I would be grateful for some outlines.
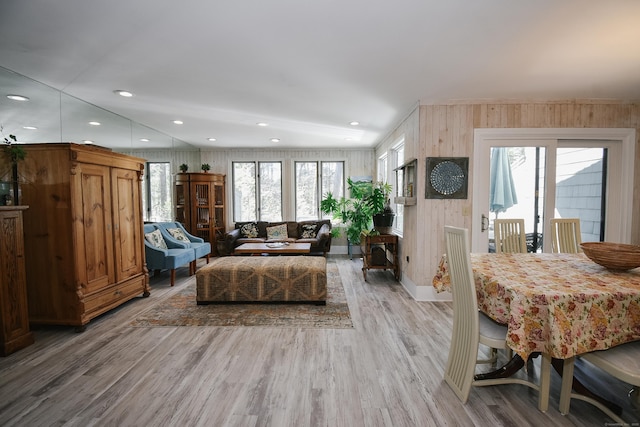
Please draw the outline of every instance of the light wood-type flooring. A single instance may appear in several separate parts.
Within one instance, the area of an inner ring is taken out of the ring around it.
[[[367,283],[362,280],[361,260],[330,256],[329,260],[338,264],[354,324],[354,329],[311,329],[248,327],[171,327],[135,328],[126,326],[132,317],[181,288],[189,278],[187,268],[178,269],[176,287],[170,288],[167,271],[151,279],[152,292],[150,298],[137,298],[91,322],[84,333],[76,333],[72,327],[34,327],[36,343],[0,360],[0,426],[295,426],[602,426],[612,421],[585,402],[573,401],[571,414],[564,416],[558,412],[559,377],[554,373],[549,411],[542,413],[537,409],[537,392],[519,385],[473,387],[468,403],[462,404],[442,379],[449,346],[452,314],[450,302],[415,302],[389,271],[369,271]],[[623,383],[594,381],[592,386],[624,403],[626,420],[637,422],[640,417],[625,394],[630,388]],[[531,376],[539,372],[538,360],[528,366]],[[587,371],[593,377],[599,374]]]

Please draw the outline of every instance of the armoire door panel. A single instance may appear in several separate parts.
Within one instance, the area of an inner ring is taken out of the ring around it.
[[[140,228],[141,212],[139,204],[140,196],[140,183],[137,172],[123,169],[112,169],[113,213],[116,281],[119,282],[140,273],[143,269],[144,257],[141,249],[143,245],[142,240],[142,233]]]
[[[112,236],[111,205],[109,171],[108,167],[93,165],[80,165],[80,172],[80,187],[82,206],[82,223],[76,223],[76,230],[78,238],[82,243],[79,247],[78,265],[84,267],[79,270],[81,283],[84,282],[86,289],[86,293],[94,292],[113,282],[114,275],[112,262],[113,256]]]

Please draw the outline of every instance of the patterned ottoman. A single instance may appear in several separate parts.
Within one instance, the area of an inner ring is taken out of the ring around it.
[[[311,256],[253,256],[245,257],[238,256],[217,258],[213,262],[197,271],[196,275],[197,291],[196,304],[203,304],[225,302],[309,302],[319,304],[326,304],[326,286],[327,282],[326,267],[326,258]]]

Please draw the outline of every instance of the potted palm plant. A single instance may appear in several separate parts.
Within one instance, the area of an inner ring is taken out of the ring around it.
[[[381,182],[377,182],[373,187],[371,195],[368,199],[373,215],[373,221],[374,227],[380,234],[390,234],[395,216],[395,213],[390,205],[390,195],[392,188],[390,184]]]

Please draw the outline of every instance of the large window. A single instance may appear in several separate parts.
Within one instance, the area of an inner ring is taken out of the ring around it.
[[[156,222],[169,221],[173,221],[173,190],[170,163],[166,162],[159,163],[151,162],[147,162],[142,189],[143,195],[143,219],[146,221]]]
[[[282,221],[282,162],[233,162],[232,166],[233,210],[234,221],[238,222],[259,220],[266,221]]]
[[[296,208],[295,212],[297,221],[317,219],[321,216],[319,209],[320,200],[330,191],[336,199],[343,197],[345,181],[344,176],[344,162],[340,161],[315,161],[309,162],[305,161],[295,162],[295,202]]]

